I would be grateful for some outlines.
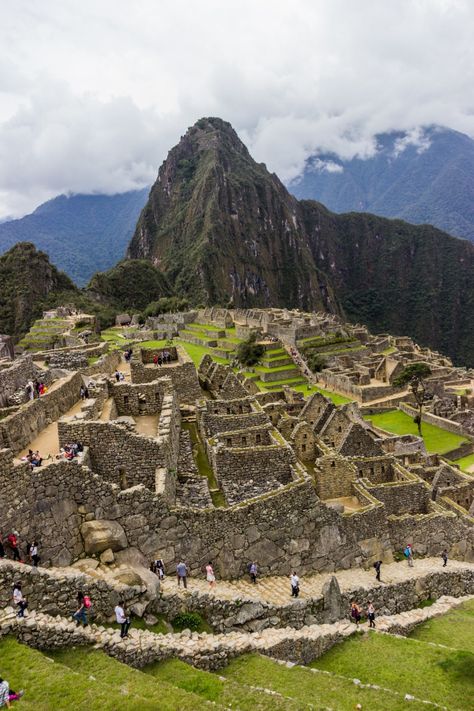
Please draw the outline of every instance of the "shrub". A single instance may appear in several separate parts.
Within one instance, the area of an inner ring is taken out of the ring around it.
[[[203,623],[202,617],[198,613],[190,612],[182,612],[177,615],[172,621],[173,628],[177,631],[181,631],[185,629],[188,629],[192,631],[198,631]]]
[[[257,336],[253,331],[249,336],[248,339],[239,344],[236,351],[236,358],[239,362],[241,364],[245,366],[251,366],[257,364],[261,359],[265,351],[264,347],[256,342]]]

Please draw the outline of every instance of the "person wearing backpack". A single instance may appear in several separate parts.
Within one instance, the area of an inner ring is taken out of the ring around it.
[[[359,607],[356,602],[353,600],[351,602],[351,609],[350,613],[351,617],[355,622],[357,627],[358,627],[361,619],[361,612]]]
[[[82,623],[86,627],[88,623],[87,618],[87,613],[91,606],[91,604],[89,596],[85,596],[82,592],[78,592],[78,608],[72,616],[75,620],[78,627]]]
[[[381,580],[380,576],[381,574],[381,568],[382,562],[383,561],[379,560],[375,562],[374,562],[373,566],[376,572],[376,580],[380,582]]]
[[[407,544],[407,545],[404,551],[404,554],[407,560],[408,564],[409,567],[413,567],[413,553],[412,548],[410,544]]]
[[[258,572],[257,564],[254,560],[249,566],[249,573],[250,579],[253,584],[256,584],[257,580],[257,576]]]

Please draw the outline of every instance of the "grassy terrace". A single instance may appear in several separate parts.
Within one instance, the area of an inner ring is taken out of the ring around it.
[[[280,347],[276,347],[266,351],[261,364],[255,367],[255,372],[245,373],[248,377],[252,378],[260,390],[264,391],[282,388],[286,385],[303,394],[305,397],[315,392],[320,392],[331,399],[336,404],[343,404],[351,401],[348,397],[309,384],[302,374],[288,378],[265,383],[258,377],[259,373],[284,371],[293,367],[292,362],[275,368],[267,367],[266,363],[283,358],[287,355],[286,350]],[[230,360],[215,354],[214,349],[201,345],[190,343],[182,339],[175,338],[173,342],[182,346],[192,359],[196,367],[198,367],[204,355],[209,354],[218,364],[229,364]],[[123,348],[132,343],[122,337],[123,330],[119,327],[113,327],[103,331],[101,335],[102,340],[108,341],[112,347]],[[236,346],[240,341],[235,335],[235,328],[226,328],[226,338],[218,338],[223,345],[216,350],[223,351],[228,350],[230,355],[234,350]],[[193,335],[204,338],[208,337],[206,332],[217,328],[211,324],[201,324],[193,323],[193,327],[201,329],[200,333],[193,331]],[[167,345],[167,340],[151,340],[138,343],[142,348],[163,348]],[[234,372],[238,372],[238,368],[234,368]]]
[[[468,440],[464,437],[452,433],[439,427],[426,423],[422,423],[422,429],[423,437],[427,451],[435,453],[444,454],[454,449]],[[365,418],[375,426],[394,434],[418,434],[418,429],[412,418],[400,410],[395,409],[384,413],[372,415],[367,415]]]
[[[467,456],[456,460],[455,459],[455,463],[459,465],[462,471],[469,472],[471,467],[474,467],[474,454],[471,454]]]

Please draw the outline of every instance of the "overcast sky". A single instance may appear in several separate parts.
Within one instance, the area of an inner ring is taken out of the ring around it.
[[[255,157],[287,181],[300,174],[308,154],[331,149],[344,157],[372,154],[375,133],[395,129],[411,129],[436,122],[474,135],[474,2],[466,0],[167,0],[0,0],[0,217],[24,214],[49,197],[64,192],[119,192],[152,183],[160,163],[188,126],[202,116],[213,115],[230,120]],[[415,142],[422,135],[412,131]]]

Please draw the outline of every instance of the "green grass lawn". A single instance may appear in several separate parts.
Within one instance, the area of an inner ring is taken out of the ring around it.
[[[83,648],[45,654],[21,644],[12,638],[1,638],[0,643],[0,664],[2,677],[9,681],[11,688],[25,690],[25,695],[18,704],[18,708],[33,711],[119,711],[136,711],[136,709],[174,711],[178,708],[195,711],[203,701],[198,697],[176,688],[165,682],[159,685],[143,673],[132,669],[98,651]]]
[[[419,711],[426,706],[416,702],[408,703],[398,696],[390,694],[382,690],[362,689],[352,683],[355,674],[350,674],[348,678],[342,679],[327,674],[317,673],[302,667],[288,668],[266,657],[255,655],[249,655],[235,659],[220,673],[226,678],[240,683],[268,689],[283,695],[297,703],[299,709],[331,709],[335,711],[352,711],[360,703],[363,709],[370,711]]]
[[[231,681],[227,681],[219,675],[199,670],[178,660],[174,659],[146,666],[143,671],[153,676],[159,684],[166,682],[171,683],[183,690],[190,692],[216,704],[221,704],[226,708],[232,708],[241,711],[259,711],[277,709],[284,709],[290,711],[301,709],[299,704],[290,700],[268,695],[261,691],[251,689],[247,686]]]
[[[411,638],[433,643],[440,644],[450,647],[460,649],[474,653],[474,600],[463,604],[462,606],[455,608],[445,615],[441,617],[431,619],[415,628],[411,635]],[[471,674],[474,674],[474,666]]]
[[[474,454],[471,454],[467,456],[456,460],[454,460],[456,464],[458,464],[462,470],[468,472],[469,467],[473,466],[474,464]]]
[[[427,700],[447,707],[451,710],[465,710],[474,708],[474,655],[471,651],[445,649],[414,640],[374,633],[370,633],[351,638],[341,644],[336,646],[311,665],[317,668],[353,678],[358,678],[364,683],[372,683],[404,694],[408,693],[422,700]]]
[[[422,428],[423,438],[428,452],[430,452],[442,454],[454,449],[468,440],[466,438],[449,432],[436,426],[426,423],[422,423]],[[394,434],[418,434],[417,426],[413,421],[412,417],[399,410],[392,410],[381,414],[367,415],[365,418],[373,423],[373,425]]]

